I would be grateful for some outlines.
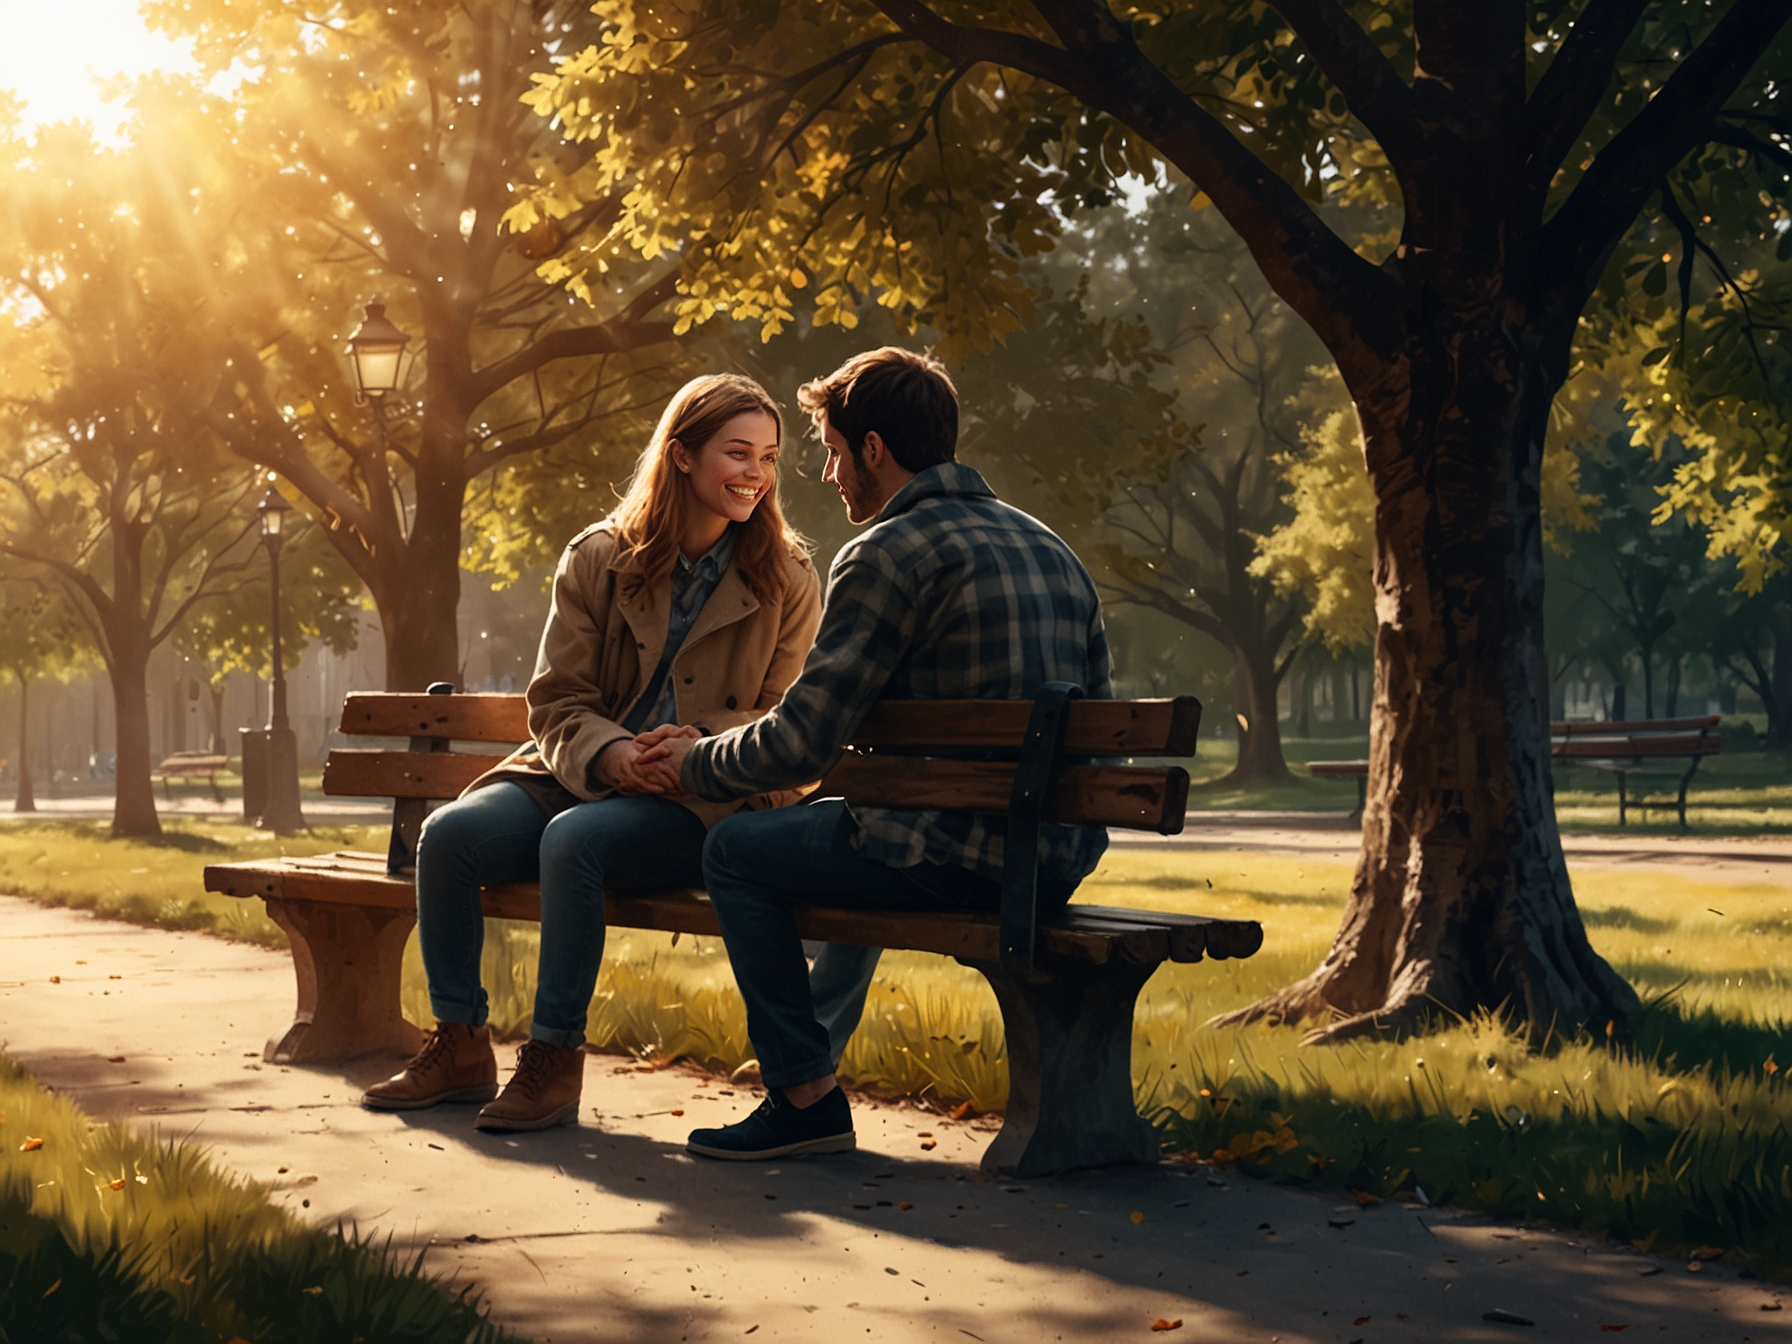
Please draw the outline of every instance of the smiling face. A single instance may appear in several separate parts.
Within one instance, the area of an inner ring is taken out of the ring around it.
[[[676,440],[670,449],[676,466],[685,474],[696,506],[727,521],[743,523],[750,519],[759,502],[775,489],[779,434],[775,419],[763,411],[749,411],[735,416],[694,453]]]
[[[823,416],[822,421],[822,441],[828,453],[822,476],[825,481],[835,484],[846,506],[849,520],[852,524],[863,524],[875,517],[885,501],[882,489],[873,474],[863,461],[849,450],[847,439]]]

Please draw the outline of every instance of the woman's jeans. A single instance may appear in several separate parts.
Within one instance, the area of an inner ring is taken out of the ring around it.
[[[605,941],[604,889],[655,889],[702,886],[703,822],[682,805],[660,797],[617,797],[582,803],[549,818],[529,793],[517,784],[501,781],[437,809],[426,819],[419,842],[416,877],[419,933],[432,1010],[438,1021],[484,1025],[489,1003],[480,979],[483,926],[480,885],[539,880],[541,895],[540,962],[531,1036],[565,1048],[581,1045]]]

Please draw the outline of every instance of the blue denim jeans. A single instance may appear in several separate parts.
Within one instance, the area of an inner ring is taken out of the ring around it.
[[[1000,902],[999,884],[959,867],[926,863],[900,870],[862,856],[853,845],[855,825],[843,801],[732,815],[713,827],[703,850],[703,870],[747,1012],[749,1030],[767,1087],[788,1087],[831,1074],[837,1056],[828,1027],[818,1020],[817,1003],[791,907],[800,904],[867,910],[997,910]],[[829,945],[816,960],[814,987],[835,997],[823,1006],[835,1027],[856,1025],[878,949],[856,950]],[[1048,892],[1042,882],[1041,909],[1068,898],[1069,890]]]
[[[507,782],[488,786],[437,810],[426,819],[419,841],[416,878],[419,932],[432,1009],[438,1021],[483,1025],[489,1002],[479,977],[484,925],[479,893],[482,883],[539,880],[541,891],[541,948],[531,1036],[561,1046],[581,1045],[605,941],[604,888],[649,889],[700,885],[705,826],[691,811],[659,797],[617,797],[576,805],[551,819],[522,787]]]

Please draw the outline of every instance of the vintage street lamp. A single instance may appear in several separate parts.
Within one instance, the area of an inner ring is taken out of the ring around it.
[[[362,323],[348,341],[357,390],[361,398],[373,398],[377,412],[381,408],[383,397],[398,388],[401,358],[410,338],[385,317],[385,304],[376,301],[366,304]]]
[[[291,507],[272,486],[258,507],[262,537],[269,556],[272,596],[271,650],[272,663],[270,720],[266,732],[265,754],[267,777],[264,809],[257,824],[259,828],[283,835],[294,833],[306,827],[300,806],[296,738],[288,720],[282,653],[279,555],[284,537],[285,519]]]

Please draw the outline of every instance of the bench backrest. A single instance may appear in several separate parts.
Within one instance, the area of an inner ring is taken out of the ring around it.
[[[993,754],[1018,752],[1027,733],[1031,701],[884,701],[863,722],[846,755],[824,783],[823,794],[862,804],[1006,813],[1010,805],[1016,769],[1012,761],[951,759],[966,750]],[[496,763],[490,753],[455,752],[451,743],[516,744],[528,739],[526,705],[519,694],[447,694],[357,693],[347,696],[339,729],[349,736],[410,737],[410,750],[336,749],[327,758],[322,789],[330,796],[449,800]],[[1082,763],[1073,758],[1193,756],[1198,740],[1200,701],[1187,697],[1150,700],[1075,700],[1068,707],[1063,754],[1072,761],[1060,767],[1044,819],[1175,833],[1183,826],[1189,777],[1180,765],[1134,766]]]
[[[1018,975],[1032,973],[1037,923],[1038,827],[1043,822],[1081,823],[1178,833],[1183,825],[1189,780],[1183,767],[1107,765],[1090,758],[1191,756],[1197,745],[1201,705],[1192,697],[1136,701],[1089,701],[1073,686],[1049,683],[1034,701],[885,701],[875,707],[821,787],[821,795],[864,805],[1005,814],[1007,823],[998,944],[1003,964]],[[345,734],[410,737],[410,751],[334,750],[326,761],[323,784],[327,795],[394,798],[388,872],[411,870],[428,801],[452,798],[495,763],[490,753],[454,753],[452,742],[517,743],[529,737],[523,696],[456,693],[440,683],[428,695],[350,694],[340,724]]]
[[[1590,721],[1551,723],[1552,755],[1560,759],[1591,759],[1699,756],[1721,754],[1721,737],[1715,732],[1721,716],[1711,715],[1686,718],[1606,722]]]

